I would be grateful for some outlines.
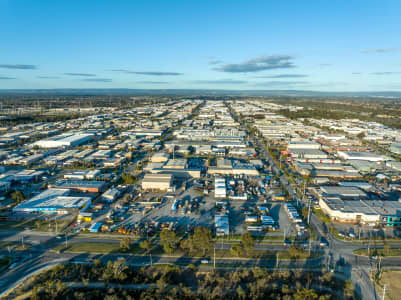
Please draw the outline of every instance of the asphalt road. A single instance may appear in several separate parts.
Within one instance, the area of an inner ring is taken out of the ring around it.
[[[320,268],[325,266],[329,269],[333,269],[337,272],[343,273],[345,277],[352,280],[355,277],[358,281],[357,290],[363,295],[363,299],[374,299],[375,292],[373,285],[370,284],[369,273],[369,269],[375,266],[375,262],[366,257],[360,257],[352,255],[352,251],[361,247],[350,243],[331,239],[329,248],[325,249],[325,255],[320,257],[306,260],[281,260],[278,262],[274,259],[269,260],[249,259],[234,259],[230,258],[226,259],[217,258],[215,262],[218,267],[223,267],[260,266],[272,268],[303,269],[313,269]],[[62,253],[50,252],[48,247],[41,245],[34,245],[29,250],[23,251],[17,251],[14,255],[22,260],[20,264],[14,268],[9,270],[0,276],[0,291],[4,292],[24,278],[39,269],[56,264],[68,262],[83,263],[90,263],[95,259],[99,259],[104,262],[116,260],[122,257],[126,260],[127,264],[135,266],[143,266],[153,264],[190,264],[201,265],[205,259],[199,258],[158,256],[118,254],[97,255],[93,254],[84,254]],[[383,258],[382,263],[382,267],[388,267],[401,266],[401,258]],[[120,240],[106,239],[82,238],[73,238],[70,242],[110,242],[115,243]],[[37,237],[48,237],[47,241],[52,247],[60,241],[53,236],[43,235],[38,234]],[[256,247],[269,247],[273,250],[279,250],[284,246],[278,245],[259,245]],[[226,243],[216,245],[217,250],[221,247],[228,249],[231,245]],[[209,267],[213,267],[214,259],[212,257],[207,258]],[[7,254],[5,250],[1,254]],[[343,251],[339,252],[340,247]]]

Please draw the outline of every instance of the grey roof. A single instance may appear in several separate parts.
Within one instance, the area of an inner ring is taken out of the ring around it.
[[[329,195],[337,195],[340,197],[363,197],[367,196],[365,192],[356,187],[350,186],[352,187],[342,186],[321,186],[320,188],[323,193]]]

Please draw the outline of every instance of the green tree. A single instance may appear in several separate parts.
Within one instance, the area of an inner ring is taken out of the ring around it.
[[[106,284],[114,280],[122,281],[126,279],[128,277],[127,273],[128,269],[128,267],[125,263],[125,259],[120,259],[114,262],[110,261],[109,260],[101,276],[101,280],[103,280]]]
[[[294,294],[294,299],[297,300],[310,300],[317,299],[318,297],[317,293],[313,290],[312,289],[308,289],[304,288],[305,289],[299,290]]]
[[[133,175],[130,173],[123,173],[122,175],[122,179],[125,185],[126,184],[135,184],[137,182],[137,178]]]
[[[306,206],[302,208],[302,215],[304,219],[307,219],[308,215],[308,209]]]
[[[131,251],[131,239],[129,238],[124,238],[120,240],[120,249],[125,252],[129,251],[130,249]]]
[[[295,246],[291,246],[288,250],[288,252],[291,258],[292,258],[296,259],[300,257],[302,253],[302,251],[299,247]]]
[[[255,243],[255,242],[251,233],[247,232],[241,236],[241,242],[246,252],[249,253],[254,249]]]
[[[39,229],[40,229],[41,225],[41,221],[40,220],[36,220],[38,221],[34,221],[36,222],[34,223],[36,228]]]
[[[21,203],[21,202],[25,201],[25,197],[21,191],[16,191],[11,194],[11,196],[12,200],[17,203]]]
[[[247,298],[246,291],[239,285],[236,290],[236,294],[238,299],[245,299]]]
[[[347,280],[346,279],[344,286],[344,296],[351,299],[353,297],[354,293],[354,287],[351,281]]]
[[[74,294],[73,293],[75,299],[80,300],[86,300],[87,298],[84,292],[80,291],[75,291]]]
[[[61,280],[54,281],[50,280],[50,281],[45,282],[45,293],[50,296],[51,299],[54,299],[58,297],[61,297],[66,290],[66,284],[60,281]]]
[[[237,244],[233,244],[235,245],[232,245],[230,249],[230,253],[231,255],[239,257],[242,256],[244,250],[242,246],[243,245]]]
[[[175,232],[171,230],[162,230],[160,234],[160,244],[162,245],[165,252],[170,254],[177,248],[177,244],[178,240],[177,236]]]
[[[210,230],[204,227],[198,226],[197,228],[196,226],[194,233],[192,237],[192,241],[193,249],[197,250],[201,250],[203,251],[203,255],[205,255],[207,250],[211,248],[212,244],[212,235]]]
[[[141,248],[145,250],[147,252],[149,252],[150,249],[152,244],[150,240],[146,239],[146,240],[141,241],[139,245],[140,247]]]

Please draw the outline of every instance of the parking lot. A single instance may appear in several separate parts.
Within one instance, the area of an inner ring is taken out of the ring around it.
[[[400,230],[394,229],[389,227],[379,228],[374,227],[365,225],[349,224],[346,223],[332,222],[332,224],[338,231],[340,236],[353,239],[375,239],[378,237],[392,238],[401,236]]]
[[[220,208],[216,210],[216,203],[224,203],[224,213],[228,216],[229,229],[223,234],[240,235],[248,231],[253,227],[260,228],[252,233],[264,236],[295,236],[297,232],[294,224],[290,219],[286,211],[282,200],[273,201],[275,197],[281,198],[280,184],[267,175],[254,177],[250,176],[223,176],[226,180],[227,197],[221,198],[215,198],[214,181],[214,176],[207,175],[199,179],[189,178],[174,178],[174,185],[176,190],[172,192],[153,190],[142,190],[140,184],[131,185],[121,193],[117,200],[111,203],[98,202],[104,206],[98,210],[94,209],[95,204],[87,211],[93,213],[93,219],[91,223],[83,222],[76,227],[87,230],[92,223],[99,222],[103,224],[102,230],[127,234],[147,233],[154,233],[163,228],[173,228],[178,231],[184,232],[197,226],[203,226],[215,231],[215,216],[221,214]],[[255,216],[257,220],[249,223],[248,216]],[[243,199],[239,199],[241,195],[248,195]],[[269,223],[262,223],[267,219]]]
[[[244,201],[215,198],[213,188],[205,195],[195,179],[180,183],[180,188],[175,192],[165,192],[155,191],[139,193],[137,197],[132,197],[136,201],[125,204],[118,210],[118,215],[122,218],[113,225],[114,231],[122,226],[131,227],[140,224],[174,224],[174,228],[181,231],[185,231],[196,226],[203,226],[214,230],[214,222],[216,202],[222,201],[228,205],[229,229],[231,235],[240,235],[247,231],[249,225],[246,221],[246,216],[261,206],[267,208],[266,214],[271,216],[274,222],[274,227],[259,234],[270,236],[292,236],[296,234],[295,226],[290,220],[281,201],[273,201],[266,199],[266,196],[249,195],[248,199]],[[273,188],[270,194],[278,192],[277,188]],[[213,186],[210,179],[208,184]]]
[[[134,202],[135,209],[125,213],[126,218],[120,223],[127,226],[140,223],[175,223],[178,228],[186,229],[189,225],[211,227],[213,216],[213,211],[215,203],[213,197],[205,196],[193,187],[191,187],[184,191],[173,193],[153,192],[145,194],[145,197]],[[174,202],[177,202],[175,210],[173,208]]]

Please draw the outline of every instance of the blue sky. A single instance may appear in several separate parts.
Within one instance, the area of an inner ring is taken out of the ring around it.
[[[401,1],[397,0],[275,1],[206,1],[177,1],[171,0],[155,1],[117,0],[111,1],[0,0],[0,89],[41,88],[85,88],[208,89],[265,90],[288,89],[330,91],[361,91],[386,90],[401,91]]]

